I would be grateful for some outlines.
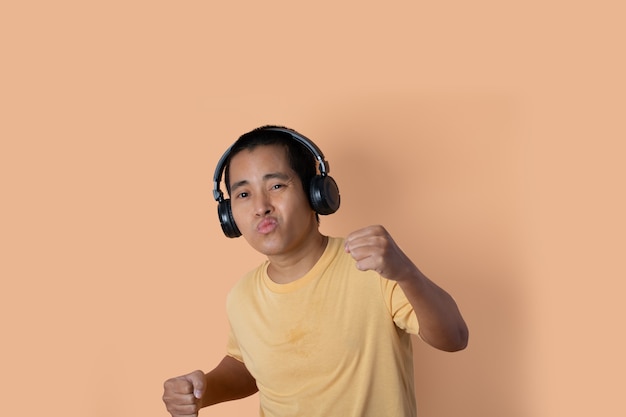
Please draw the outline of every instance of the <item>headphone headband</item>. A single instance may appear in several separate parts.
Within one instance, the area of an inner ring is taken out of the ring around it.
[[[330,167],[321,150],[317,145],[305,136],[288,128],[270,126],[272,127],[263,127],[258,129],[259,132],[264,131],[274,131],[288,134],[294,139],[307,148],[314,156],[318,162],[320,174],[323,177],[327,176],[330,171]],[[231,154],[232,149],[237,142],[236,142],[227,149],[218,162],[213,177],[213,195],[215,200],[219,202],[223,201],[224,195],[220,188],[220,185],[226,162]]]

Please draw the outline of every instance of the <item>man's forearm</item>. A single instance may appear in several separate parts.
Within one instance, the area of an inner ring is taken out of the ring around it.
[[[455,301],[448,293],[425,276],[417,268],[410,278],[398,282],[414,309],[420,324],[420,337],[435,348],[446,351],[456,351],[464,349],[467,345],[468,339],[468,330]]]
[[[200,406],[204,407],[227,401],[239,399],[252,395],[258,391],[255,380],[249,372],[243,363],[229,356],[225,356],[217,367],[205,375],[206,387]]]

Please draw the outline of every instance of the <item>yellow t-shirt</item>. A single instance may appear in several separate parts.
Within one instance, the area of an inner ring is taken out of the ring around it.
[[[249,273],[233,287],[226,301],[231,330],[228,345],[228,354],[244,363],[257,382],[260,398],[260,415],[264,417],[411,417],[417,415],[414,391],[412,350],[410,334],[418,334],[419,326],[414,311],[397,283],[383,278],[373,271],[358,271],[352,257],[344,251],[343,239],[330,238],[323,255],[306,276],[287,284],[275,284],[267,275],[268,261]]]

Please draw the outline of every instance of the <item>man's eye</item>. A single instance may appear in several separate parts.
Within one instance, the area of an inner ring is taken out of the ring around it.
[[[272,186],[272,189],[278,189],[283,187],[283,184],[276,184]]]
[[[249,196],[250,195],[246,192],[243,192],[238,194],[238,198],[245,198]]]

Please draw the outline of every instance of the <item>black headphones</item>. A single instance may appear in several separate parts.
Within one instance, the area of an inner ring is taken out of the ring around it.
[[[337,184],[333,178],[328,175],[330,169],[329,165],[320,149],[309,139],[302,135],[292,130],[286,128],[270,126],[257,129],[258,132],[265,131],[270,131],[286,133],[305,147],[314,155],[317,160],[320,174],[312,178],[310,185],[309,201],[311,206],[315,212],[321,215],[326,215],[331,214],[337,211],[340,205],[340,196]],[[223,231],[226,236],[230,238],[235,238],[242,235],[233,218],[230,199],[225,199],[223,193],[220,188],[220,184],[225,166],[234,145],[233,143],[226,151],[220,159],[215,170],[213,181],[214,185],[213,194],[214,198],[218,203],[218,216]]]

